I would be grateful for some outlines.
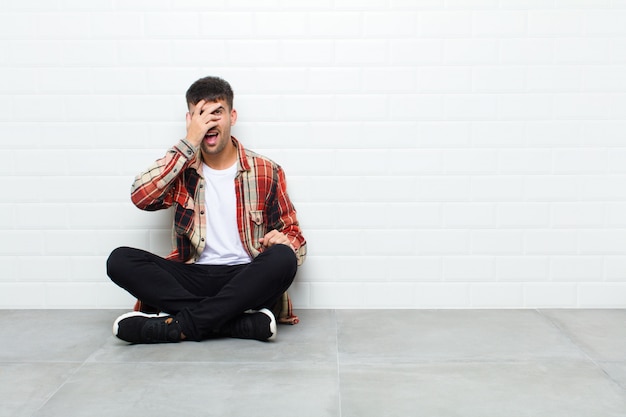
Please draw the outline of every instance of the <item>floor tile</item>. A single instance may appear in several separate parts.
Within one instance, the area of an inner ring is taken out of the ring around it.
[[[73,363],[0,363],[0,417],[29,417],[51,397],[81,364]]]
[[[169,417],[174,416],[270,416],[279,415],[305,417],[339,416],[339,401],[337,371],[334,365],[303,365],[276,363],[263,365],[246,363],[241,364],[157,363],[124,363],[112,364],[90,363],[85,365],[33,416],[38,417],[89,417],[134,416]]]
[[[390,416],[451,417],[544,417],[626,417],[626,392],[610,380],[601,370],[590,363],[581,361],[540,363],[532,362],[502,363],[443,363],[391,365],[340,365],[342,417],[385,417]]]
[[[339,362],[356,362],[377,363],[451,360],[456,361],[479,360],[521,360],[559,358],[583,358],[583,353],[548,320],[533,310],[473,310],[469,311],[449,310],[442,311],[426,310],[338,310]]]
[[[598,365],[618,384],[624,389],[626,390],[626,362],[598,362]]]
[[[547,310],[542,312],[545,316],[554,321],[557,326],[594,360],[607,361],[626,361],[626,310]]]
[[[63,362],[77,361],[82,362],[90,356],[96,348],[100,347],[111,335],[112,322],[119,312],[112,310],[4,310],[3,314],[4,323],[0,338],[0,362],[44,362],[48,361]]]

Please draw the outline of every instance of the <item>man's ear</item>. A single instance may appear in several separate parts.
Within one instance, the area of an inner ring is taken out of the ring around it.
[[[232,109],[231,112],[231,126],[234,126],[237,120],[237,111],[234,109]]]

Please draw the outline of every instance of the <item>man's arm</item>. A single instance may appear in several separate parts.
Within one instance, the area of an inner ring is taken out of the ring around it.
[[[152,211],[170,207],[173,203],[174,185],[179,175],[183,172],[193,159],[197,151],[186,139],[182,139],[168,151],[164,157],[159,159],[146,170],[136,176],[131,189],[131,200],[137,207],[143,210]]]
[[[138,208],[145,210],[152,211],[170,207],[173,202],[174,185],[176,178],[180,175],[193,159],[197,152],[204,136],[209,129],[215,126],[220,117],[211,113],[220,105],[202,100],[195,105],[191,106],[190,110],[186,115],[186,127],[187,133],[186,138],[180,141],[170,149],[164,157],[158,160],[145,171],[137,175],[131,190],[131,199]]]
[[[306,256],[306,241],[300,228],[295,209],[288,196],[284,171],[278,167],[277,177],[276,198],[271,210],[274,223],[269,225],[271,230],[263,237],[258,240],[265,247],[269,247],[275,244],[284,244],[290,246],[294,251],[298,260],[298,265],[302,264]]]

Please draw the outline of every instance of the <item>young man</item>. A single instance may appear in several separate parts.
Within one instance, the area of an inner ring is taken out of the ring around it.
[[[131,343],[154,343],[190,340],[198,341],[214,337],[232,337],[270,341],[276,337],[276,307],[283,300],[283,311],[291,309],[286,292],[306,254],[306,242],[301,232],[294,207],[287,194],[284,172],[276,163],[245,148],[230,133],[237,120],[237,113],[233,106],[233,93],[229,83],[217,77],[205,77],[193,83],[187,91],[186,137],[169,149],[166,155],[136,177],[131,192],[131,199],[138,208],[151,211],[174,207],[173,231],[174,250],[166,259],[139,249],[124,247],[113,250],[107,262],[107,273],[112,280],[138,299],[140,306],[153,306],[119,316],[113,326],[113,332],[119,338]],[[161,314],[149,314],[145,311],[161,311]]]

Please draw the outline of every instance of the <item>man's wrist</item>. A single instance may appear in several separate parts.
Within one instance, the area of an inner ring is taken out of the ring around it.
[[[199,146],[195,146],[186,138],[182,138],[175,146],[176,149],[180,152],[188,159],[190,159],[195,155],[199,148]]]

